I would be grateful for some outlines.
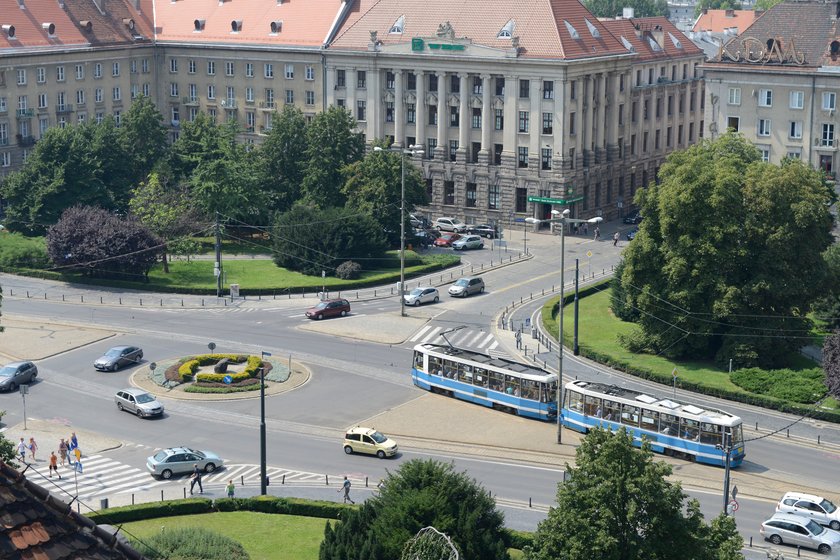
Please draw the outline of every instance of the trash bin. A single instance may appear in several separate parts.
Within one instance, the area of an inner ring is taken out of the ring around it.
[[[100,509],[108,509],[109,505],[109,501],[108,498],[103,498],[101,499],[100,500]]]

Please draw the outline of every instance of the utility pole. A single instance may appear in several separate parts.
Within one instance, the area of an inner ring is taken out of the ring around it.
[[[579,355],[578,332],[579,318],[579,259],[575,258],[575,284],[574,307],[574,334],[573,355]]]
[[[722,449],[725,454],[725,462],[723,502],[723,511],[725,515],[729,515],[730,476],[730,460],[732,448],[732,434],[724,432]]]
[[[214,274],[216,277],[216,292],[217,298],[221,297],[222,289],[221,245],[221,237],[219,213],[217,210],[215,217],[215,257]]]
[[[404,214],[405,204],[405,160],[406,150],[400,149],[401,167],[401,190],[400,213],[400,292],[399,296],[400,302],[400,311],[401,317],[406,317],[405,306],[405,284],[405,218]]]
[[[265,368],[261,363],[260,370],[260,461],[260,483],[261,495],[267,495],[267,469],[266,446],[265,400],[265,386],[264,382]],[[271,356],[271,353],[263,351],[261,354],[261,359],[264,360],[267,356]]]

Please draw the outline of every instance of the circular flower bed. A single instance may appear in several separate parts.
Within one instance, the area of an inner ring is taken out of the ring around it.
[[[166,369],[165,377],[167,384],[174,385],[185,383],[191,383],[183,390],[187,392],[208,393],[228,393],[255,390],[260,388],[259,374],[260,370],[267,377],[273,366],[269,361],[263,361],[259,356],[240,354],[204,354],[182,358]],[[232,367],[231,371],[223,373],[216,373],[212,371],[200,371],[204,368],[218,364],[221,360],[226,360]],[[229,377],[229,383],[224,382]]]

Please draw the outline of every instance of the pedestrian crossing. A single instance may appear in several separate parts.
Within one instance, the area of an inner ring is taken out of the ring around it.
[[[202,477],[203,486],[225,486],[231,479],[237,484],[260,484],[260,464],[228,464],[222,469]],[[315,473],[304,471],[286,469],[279,467],[267,467],[266,475],[269,479],[270,484],[276,485],[285,484],[324,484],[328,478],[335,480],[338,475],[326,475],[322,473]]]
[[[460,348],[468,349],[486,353],[496,350],[499,345],[499,341],[495,339],[494,335],[483,330],[463,329],[451,333],[447,333],[446,337],[451,344]],[[433,344],[445,344],[446,341],[441,333],[445,332],[450,329],[447,327],[435,326],[430,324],[425,326],[412,336],[409,340],[412,344],[430,343]]]

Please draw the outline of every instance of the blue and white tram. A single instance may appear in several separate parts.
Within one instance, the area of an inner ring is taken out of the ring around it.
[[[557,376],[532,366],[463,349],[426,343],[415,345],[412,372],[413,383],[420,388],[478,404],[514,413],[521,416],[555,422],[557,415],[556,391]]]
[[[660,399],[638,392],[614,386],[578,380],[565,384],[562,414],[563,425],[585,434],[590,428],[599,427],[614,430],[625,428],[633,435],[635,445],[640,446],[643,437],[649,441],[653,450],[661,453],[688,456],[698,462],[721,466],[725,465],[724,441],[731,442],[732,448],[730,459],[732,467],[740,466],[745,456],[745,450],[741,418],[724,412],[682,403],[667,399]]]

